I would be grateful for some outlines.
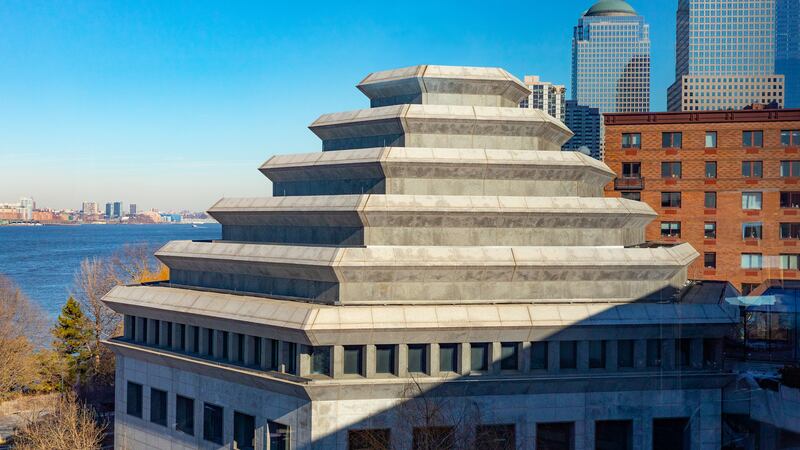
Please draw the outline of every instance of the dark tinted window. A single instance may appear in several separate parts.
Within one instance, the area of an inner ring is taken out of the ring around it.
[[[344,374],[354,374],[363,375],[363,369],[362,365],[363,355],[363,346],[344,346]]]
[[[127,383],[127,414],[136,417],[142,418],[143,412],[143,389],[141,384],[130,382]]]
[[[531,345],[531,369],[536,369],[540,370],[548,368],[548,342],[544,341],[539,342],[533,342]]]
[[[439,349],[440,364],[439,369],[442,372],[457,372],[458,344],[440,344]]]
[[[194,435],[194,400],[189,398],[178,395],[176,395],[176,430],[190,435]]]
[[[518,370],[518,351],[519,343],[502,343],[501,346],[501,361],[500,359],[501,370]]]
[[[153,388],[151,388],[150,403],[150,422],[163,426],[167,426],[167,392]]]
[[[475,343],[470,345],[471,361],[471,371],[484,371],[488,370],[488,363],[489,343]]]
[[[575,369],[577,366],[577,341],[559,341],[560,359],[560,368],[565,369]]]
[[[234,448],[242,450],[255,450],[255,416],[250,415],[234,411]]]
[[[408,344],[408,371],[412,373],[427,373],[427,345],[423,344]]]
[[[203,439],[218,444],[222,444],[223,440],[224,420],[223,407],[207,403],[204,403],[203,414]]]
[[[619,340],[618,343],[618,367],[623,368],[630,368],[634,366],[634,340]]]
[[[395,345],[376,345],[376,373],[383,374],[395,374]]]

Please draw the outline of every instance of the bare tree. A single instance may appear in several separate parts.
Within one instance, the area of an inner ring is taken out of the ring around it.
[[[401,402],[394,408],[394,420],[397,425],[391,431],[387,428],[375,428],[357,431],[349,436],[349,447],[359,450],[393,450],[397,448],[407,448],[407,442],[393,441],[389,438],[397,426],[411,428],[412,448],[416,450],[465,450],[478,448],[484,450],[512,450],[516,448],[516,439],[512,431],[503,426],[481,424],[480,407],[466,395],[443,396],[436,388],[441,384],[427,385],[420,383],[418,379],[412,376],[409,382],[404,385]]]
[[[73,395],[56,396],[52,403],[30,413],[25,424],[14,438],[15,448],[22,450],[42,450],[59,449],[92,450],[100,448],[104,433],[105,425],[98,422],[94,413],[90,408],[77,402]]]
[[[35,344],[43,337],[44,324],[41,313],[11,280],[4,276],[0,275],[0,400],[9,397],[13,391],[26,387],[26,384],[35,378],[37,374],[37,366],[34,352]]]

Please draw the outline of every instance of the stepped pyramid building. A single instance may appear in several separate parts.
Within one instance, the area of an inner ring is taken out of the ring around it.
[[[644,226],[657,216],[645,203],[603,197],[603,186],[615,176],[604,164],[577,152],[559,151],[572,133],[559,121],[538,110],[518,108],[519,101],[530,93],[523,83],[502,69],[424,65],[369,74],[357,87],[370,99],[370,109],[323,115],[309,127],[322,140],[323,152],[272,157],[259,169],[273,182],[273,197],[221,199],[208,212],[222,224],[222,240],[169,242],[155,255],[170,268],[170,282],[114,288],[105,298],[106,304],[124,316],[124,335],[107,342],[117,356],[116,448],[364,449],[369,448],[595,448],[596,443],[623,444],[621,448],[650,449],[655,441],[677,448],[718,448],[720,444],[721,387],[730,379],[720,368],[722,339],[737,315],[686,280],[686,268],[698,255],[688,244],[661,247],[644,242]],[[432,419],[412,414],[421,405],[438,405]]]

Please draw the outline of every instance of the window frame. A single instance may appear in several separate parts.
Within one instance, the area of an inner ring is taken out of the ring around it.
[[[744,191],[741,193],[742,197],[742,210],[755,211],[763,209],[763,193],[760,191]],[[752,196],[758,199],[758,207],[747,207],[745,199],[747,195],[747,197]]]
[[[716,252],[704,252],[703,257],[703,267],[706,269],[716,269],[717,267],[717,263]],[[711,264],[709,264],[709,260],[711,260]]]
[[[642,177],[641,166],[641,162],[631,161],[633,162],[621,162],[621,178],[628,179],[639,179]],[[637,171],[629,170],[630,173],[626,174],[626,168],[633,169],[634,167],[638,169]]]
[[[127,381],[126,390],[126,411],[127,415],[143,419],[143,385],[132,381]]]
[[[717,179],[718,168],[718,164],[717,161],[705,161],[704,170],[704,178],[707,179]],[[713,176],[709,176],[709,165],[712,165],[713,169]]]
[[[194,436],[195,430],[194,424],[195,418],[195,399],[178,394],[175,395],[176,415],[176,431],[192,436]],[[186,407],[189,406],[189,414],[185,417],[183,421],[179,420],[179,414],[185,413]]]
[[[681,208],[682,200],[682,193],[679,191],[662,191],[661,194],[661,208]]]
[[[662,132],[662,149],[682,149],[682,132],[678,131],[672,132]],[[677,143],[676,140],[676,136],[677,138]]]
[[[780,270],[798,270],[800,267],[800,254],[796,254],[780,253],[779,258]]]
[[[780,134],[780,141],[782,147],[793,147],[800,146],[800,130],[781,129]],[[788,137],[785,141],[784,136]]]
[[[742,130],[742,148],[763,148],[764,144],[763,134],[763,130]]]
[[[741,163],[741,174],[743,178],[763,178],[763,161],[757,160],[743,160]]]
[[[800,160],[781,160],[779,164],[779,176],[782,178],[795,178],[800,177]]]
[[[741,253],[741,268],[747,270],[759,270],[763,269],[763,253],[746,253]],[[757,265],[753,265],[753,261],[758,261]]]
[[[800,191],[780,191],[779,196],[779,205],[781,209],[800,209]],[[788,205],[787,203],[785,200],[788,200]]]
[[[166,427],[168,419],[168,393],[167,391],[151,387],[150,390],[150,409],[149,422]],[[163,403],[160,405],[153,400],[157,396],[163,398]],[[154,412],[158,406],[163,406],[163,409],[159,407],[159,415],[154,416]]]
[[[637,132],[633,132],[629,133],[621,133],[621,147],[624,149],[641,149],[641,133]],[[626,144],[626,138],[631,141],[631,138],[636,138],[632,140],[636,142],[627,142]]]
[[[681,238],[681,221],[660,221],[660,232],[661,237],[666,238]],[[668,231],[667,235],[664,230]],[[668,227],[665,229],[665,224]],[[674,232],[677,231],[677,233]]]
[[[707,209],[716,209],[717,207],[717,192],[715,191],[708,191],[704,192],[704,208]],[[711,199],[711,202],[709,202],[709,199]],[[710,207],[709,203],[711,203]]]
[[[716,239],[717,237],[717,226],[716,228],[717,223],[714,221],[708,221],[704,222],[704,229],[703,227],[704,235],[704,239]],[[709,230],[711,230],[713,235],[709,235]],[[711,228],[708,227],[708,225],[711,225]]]
[[[742,239],[745,240],[753,240],[751,239],[759,240],[763,239],[763,222],[744,222],[741,224],[742,234]]]
[[[717,131],[706,131],[705,133],[704,144],[704,148],[717,148],[718,146],[718,135]],[[713,145],[711,146],[708,145],[708,138],[713,135]]]
[[[682,178],[682,165],[681,161],[661,161],[661,179],[678,179]],[[677,171],[675,170],[677,167]]]
[[[784,240],[800,240],[800,222],[779,222],[779,239]],[[788,236],[784,232],[788,227]],[[796,231],[796,233],[793,232]]]
[[[203,402],[203,429],[202,436],[203,440],[220,445],[224,444],[225,416],[225,407],[208,402]],[[217,423],[213,420],[209,420],[212,414],[219,414],[219,423]],[[214,435],[218,432],[218,436]],[[213,429],[211,425],[214,425]]]

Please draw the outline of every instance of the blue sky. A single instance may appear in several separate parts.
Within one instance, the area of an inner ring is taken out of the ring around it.
[[[104,202],[118,199],[145,208],[204,210],[222,196],[262,196],[270,194],[269,184],[256,168],[272,154],[319,151],[320,143],[306,126],[322,113],[368,107],[368,102],[354,87],[368,72],[417,64],[501,66],[519,77],[536,73],[545,80],[569,85],[571,31],[579,16],[593,2],[565,0],[537,8],[546,2],[409,1],[401,2],[133,1],[67,1],[5,0],[0,9],[0,203],[31,194],[41,207],[80,208],[81,200]],[[674,74],[674,15],[677,1],[629,1],[651,24],[653,110],[664,110],[666,90]]]

